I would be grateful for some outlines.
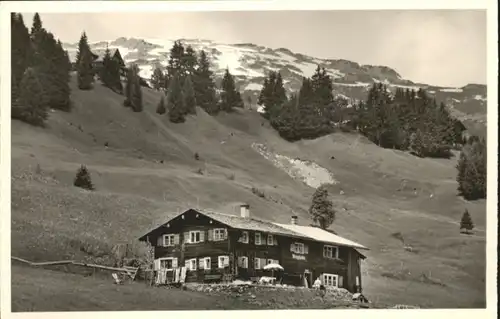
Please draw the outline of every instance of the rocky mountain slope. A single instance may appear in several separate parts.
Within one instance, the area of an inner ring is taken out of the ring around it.
[[[302,77],[310,77],[318,65],[325,67],[334,80],[334,90],[337,95],[347,98],[352,101],[364,99],[369,88],[374,82],[382,82],[388,85],[389,89],[404,88],[416,89],[423,88],[436,97],[437,101],[443,101],[452,108],[454,115],[463,121],[466,126],[474,133],[483,134],[485,130],[487,98],[486,86],[479,84],[469,84],[460,88],[441,87],[429,84],[416,83],[404,78],[393,69],[386,66],[362,65],[355,62],[346,60],[320,59],[291,51],[285,48],[274,49],[249,43],[235,44],[224,44],[208,40],[194,39],[181,39],[185,46],[190,45],[197,51],[204,50],[211,59],[216,78],[219,82],[226,67],[235,76],[237,84],[246,102],[256,107],[257,97],[267,73],[272,70],[281,72],[285,83],[285,88],[289,93],[298,91],[302,82]],[[145,39],[128,38],[122,37],[112,41],[103,41],[90,44],[95,53],[102,53],[108,44],[110,49],[118,48],[127,64],[134,63],[139,64],[142,78],[149,79],[155,67],[159,66],[163,68],[167,65],[169,52],[175,40]],[[68,51],[71,60],[75,60],[78,44],[64,44],[64,48]]]

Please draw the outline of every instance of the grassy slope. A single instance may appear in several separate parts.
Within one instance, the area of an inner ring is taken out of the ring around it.
[[[144,89],[145,112],[135,113],[122,105],[123,98],[98,84],[92,92],[78,91],[73,82],[75,110],[71,113],[52,112],[46,129],[34,128],[16,121],[12,122],[12,254],[32,260],[50,260],[67,257],[82,258],[79,246],[82,241],[103,245],[120,241],[133,241],[154,225],[165,220],[166,214],[190,205],[214,208],[235,201],[249,202],[255,216],[287,223],[292,209],[297,211],[304,224],[307,218],[306,210],[313,190],[275,167],[250,147],[253,142],[264,143],[277,153],[314,161],[332,171],[339,183],[330,190],[339,213],[334,227],[340,234],[370,247],[364,267],[364,286],[368,297],[380,302],[416,304],[432,307],[485,307],[485,202],[466,202],[456,196],[455,160],[420,159],[399,151],[381,149],[355,134],[335,134],[312,141],[285,143],[255,112],[243,111],[211,117],[200,111],[183,124],[170,124],[165,116],[159,116],[154,112],[161,93]],[[91,193],[72,187],[72,180],[80,163],[89,166],[97,191]],[[459,235],[458,223],[464,208],[468,208],[477,227],[474,236]],[[415,248],[413,252],[404,251],[402,243],[389,235],[401,231],[406,243]],[[253,186],[265,191],[266,199],[259,198],[250,191]],[[200,162],[194,159],[194,152],[199,152]],[[201,167],[205,175],[196,173]],[[42,173],[35,173],[37,164]]]

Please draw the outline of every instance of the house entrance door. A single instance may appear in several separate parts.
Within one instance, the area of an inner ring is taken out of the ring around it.
[[[307,288],[311,288],[313,284],[312,276],[312,272],[307,269],[304,272],[304,278],[306,282],[305,283],[305,284]]]

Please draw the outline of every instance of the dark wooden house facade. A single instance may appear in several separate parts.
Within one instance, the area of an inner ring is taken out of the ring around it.
[[[112,59],[113,59],[117,62],[120,67],[121,75],[124,76],[126,75],[126,66],[124,61],[119,50],[120,49],[110,49],[110,54]],[[105,51],[98,54],[93,54],[93,59],[92,66],[95,73],[98,74],[100,69],[102,68],[105,54]]]
[[[240,215],[229,215],[197,209],[189,209],[181,213],[144,235],[138,240],[150,242],[154,246],[155,270],[167,269],[169,271],[181,267],[187,267],[186,282],[204,282],[214,280],[230,280],[234,279],[253,280],[262,276],[270,276],[271,272],[263,269],[269,263],[282,265],[283,269],[278,276],[284,284],[298,285],[311,287],[318,277],[324,285],[345,288],[352,292],[360,292],[362,287],[360,261],[365,258],[359,251],[368,248],[324,230],[310,226],[301,226],[297,224],[297,218],[293,216],[290,224],[282,224],[251,218],[248,205],[241,205]]]

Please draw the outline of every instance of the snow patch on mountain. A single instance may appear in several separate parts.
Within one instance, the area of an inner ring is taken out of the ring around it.
[[[486,98],[481,95],[475,95],[474,98],[476,100],[482,101],[486,102],[487,100]]]
[[[454,93],[462,93],[463,91],[463,89],[459,88],[445,88],[440,90],[441,92]]]
[[[337,184],[338,182],[334,178],[333,174],[327,169],[311,161],[307,161],[296,158],[294,159],[287,156],[275,153],[271,151],[263,144],[253,143],[251,147],[277,167],[281,169],[294,179],[299,180],[313,188],[317,188],[323,184]]]

